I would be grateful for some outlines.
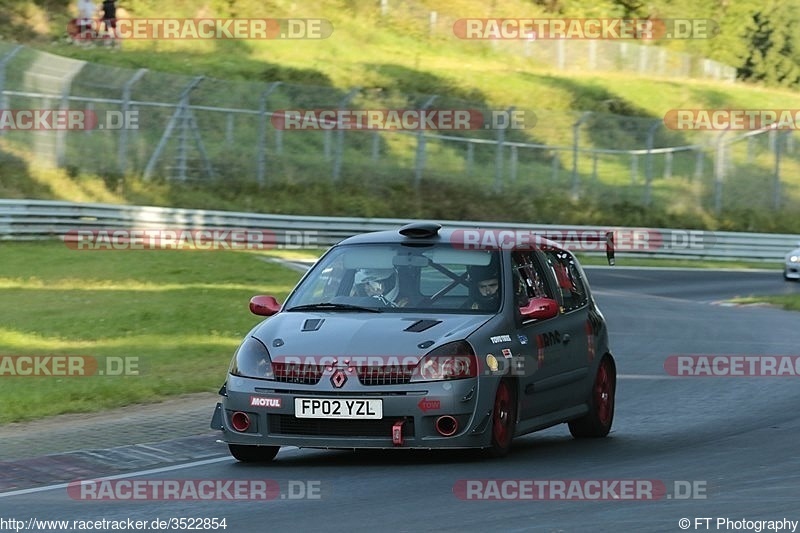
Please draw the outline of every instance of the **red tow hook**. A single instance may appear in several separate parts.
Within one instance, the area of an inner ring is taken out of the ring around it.
[[[395,446],[403,446],[403,426],[407,420],[403,419],[395,422],[392,427],[392,441]]]

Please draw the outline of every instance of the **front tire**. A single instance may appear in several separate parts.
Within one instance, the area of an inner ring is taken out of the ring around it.
[[[230,454],[236,459],[241,462],[251,463],[262,462],[271,462],[277,454],[280,448],[279,446],[254,446],[246,445],[228,444]]]
[[[616,380],[616,370],[613,358],[607,354],[600,363],[591,390],[589,402],[590,410],[588,414],[581,418],[568,423],[570,432],[574,438],[601,438],[607,436],[610,431],[613,422],[615,402]]]
[[[505,457],[509,452],[516,427],[518,407],[516,383],[511,379],[505,378],[500,381],[498,385],[492,410],[491,447],[486,450],[486,455],[493,458]]]

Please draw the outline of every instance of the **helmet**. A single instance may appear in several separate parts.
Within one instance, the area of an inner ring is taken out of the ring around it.
[[[395,299],[399,291],[397,280],[397,272],[393,269],[361,269],[355,273],[354,284],[365,294],[369,296],[382,296],[391,301]]]
[[[499,281],[499,276],[498,269],[492,265],[487,266],[474,266],[468,267],[469,278],[471,283],[471,295],[474,301],[478,303],[478,307],[482,309],[488,309],[495,308],[500,298]],[[487,284],[491,279],[497,283],[493,285]]]

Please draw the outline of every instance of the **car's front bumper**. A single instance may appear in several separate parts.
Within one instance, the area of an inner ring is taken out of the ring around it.
[[[787,262],[785,263],[784,276],[787,279],[800,280],[800,263],[794,262]]]
[[[477,448],[490,446],[489,426],[492,397],[479,387],[489,387],[489,381],[479,382],[476,378],[441,382],[428,382],[386,386],[363,387],[345,392],[322,390],[315,386],[283,383],[230,376],[225,388],[225,396],[215,409],[211,427],[222,431],[224,441],[230,444],[265,446],[288,446],[326,448]],[[295,398],[331,398],[348,399],[381,398],[383,418],[351,420],[324,418],[299,418],[295,416]],[[435,421],[446,414],[458,420],[457,431],[451,436],[443,436],[436,430]],[[230,419],[235,412],[245,412],[252,423],[245,432],[234,429]],[[268,406],[252,406],[252,398],[266,399],[259,402]],[[397,432],[398,423],[402,437],[398,443]]]

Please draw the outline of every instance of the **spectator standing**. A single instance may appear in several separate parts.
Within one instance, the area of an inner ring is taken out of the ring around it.
[[[116,31],[117,22],[116,13],[116,5],[115,0],[104,0],[102,4],[103,16],[103,30],[111,35],[111,45],[113,46],[118,45]]]

